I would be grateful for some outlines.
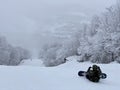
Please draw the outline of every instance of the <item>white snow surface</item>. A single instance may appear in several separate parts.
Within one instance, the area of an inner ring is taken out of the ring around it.
[[[108,77],[107,78],[107,79],[102,80],[101,79],[99,83],[95,83],[91,82],[84,77],[79,77],[77,74],[79,70],[87,70],[90,65],[91,67],[92,63],[88,62],[83,63],[79,63],[74,60],[67,61],[67,63],[54,67],[45,67],[42,65],[40,60],[28,60],[28,62],[26,61],[22,63],[18,66],[5,66],[1,65],[0,68],[0,90],[119,90],[120,88],[120,79],[119,77],[120,73],[119,68],[120,70],[120,65],[116,63],[106,64],[99,64],[100,68],[101,66],[102,71],[106,73]],[[35,64],[36,61],[36,66]]]
[[[42,62],[42,60],[38,59],[28,59],[30,60],[25,60],[21,61],[20,66],[42,66],[40,67],[44,66]]]

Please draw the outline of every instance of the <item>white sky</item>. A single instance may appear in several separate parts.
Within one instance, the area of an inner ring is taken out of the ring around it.
[[[27,48],[31,48],[36,47],[35,41],[36,42],[38,38],[34,36],[37,34],[35,33],[39,34],[38,31],[41,32],[43,32],[46,27],[50,25],[55,24],[57,21],[56,17],[58,16],[62,16],[67,15],[71,13],[80,13],[85,15],[88,17],[90,17],[95,14],[99,14],[99,13],[104,11],[106,7],[108,7],[116,2],[114,1],[116,0],[0,0],[0,34],[4,35],[7,37],[8,41],[14,45],[18,45],[23,46]],[[42,39],[41,39],[37,41],[42,41]]]

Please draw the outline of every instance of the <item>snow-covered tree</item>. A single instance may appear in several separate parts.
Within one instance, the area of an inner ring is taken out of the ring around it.
[[[30,58],[30,54],[29,51],[26,50],[22,48],[18,48],[14,47],[8,43],[5,37],[1,36],[0,37],[0,64],[3,65],[18,65],[19,64],[21,60],[25,59]]]
[[[91,36],[95,35],[96,34],[99,27],[100,27],[101,23],[99,16],[94,16],[91,21],[90,30],[91,28],[90,32]]]
[[[64,62],[64,59],[68,57],[73,55],[77,55],[77,49],[79,46],[79,40],[75,37],[74,37],[70,38],[70,39],[66,41],[66,39],[63,43],[62,46],[57,52],[56,60],[62,60],[60,61]]]
[[[78,40],[80,39],[76,39],[76,36],[75,36],[73,37],[72,37],[66,40],[60,41],[62,42],[58,41],[55,41],[51,43],[48,43],[42,47],[41,51],[40,49],[39,58],[41,58],[42,59],[44,64],[47,66],[55,66],[60,64],[65,63],[65,60],[63,60],[69,56],[76,55],[77,53],[77,49],[79,46],[79,41]]]
[[[9,62],[9,60],[10,56],[9,58],[10,54],[10,51],[9,50],[10,46],[7,42],[5,38],[5,37],[0,36],[0,64],[8,64]]]
[[[20,47],[15,47],[13,48],[12,49],[10,55],[9,65],[18,65],[21,61],[25,59],[29,59],[31,56],[30,52],[29,51],[24,49]]]
[[[79,61],[91,61],[97,63],[109,63],[113,61],[118,61],[119,63],[120,55],[120,49],[119,51],[120,47],[120,4],[119,0],[117,4],[112,6],[106,9],[108,10],[102,14],[102,15],[94,17],[89,27],[89,31],[90,35],[86,35],[81,38],[80,39],[80,47],[78,48],[78,52],[81,56],[81,57]],[[84,34],[86,32],[85,30]]]
[[[44,64],[47,66],[54,66],[59,64],[56,62],[56,54],[57,50],[61,47],[61,44],[57,41],[53,41],[55,42],[45,44],[41,49],[39,54],[39,58],[41,58],[42,59]]]

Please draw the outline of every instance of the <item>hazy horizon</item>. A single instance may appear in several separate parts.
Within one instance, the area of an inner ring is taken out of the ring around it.
[[[39,47],[38,43],[40,44],[41,41],[41,45],[44,41],[44,37],[40,36],[45,33],[49,33],[50,31],[49,29],[55,25],[55,24],[61,20],[67,20],[67,16],[71,18],[73,15],[74,17],[79,16],[84,17],[84,16],[88,19],[90,19],[93,15],[98,14],[99,14],[104,11],[106,7],[108,7],[116,2],[115,0],[74,0],[4,0],[0,1],[0,13],[1,11],[0,18],[0,34],[4,36],[6,36],[7,40],[13,45],[21,46],[28,49],[35,49]],[[39,41],[38,39],[39,37]]]

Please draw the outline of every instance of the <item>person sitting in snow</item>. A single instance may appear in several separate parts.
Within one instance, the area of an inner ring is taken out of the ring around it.
[[[86,75],[86,78],[93,82],[99,82],[101,73],[102,73],[100,67],[96,65],[92,65],[94,66],[88,68]]]

